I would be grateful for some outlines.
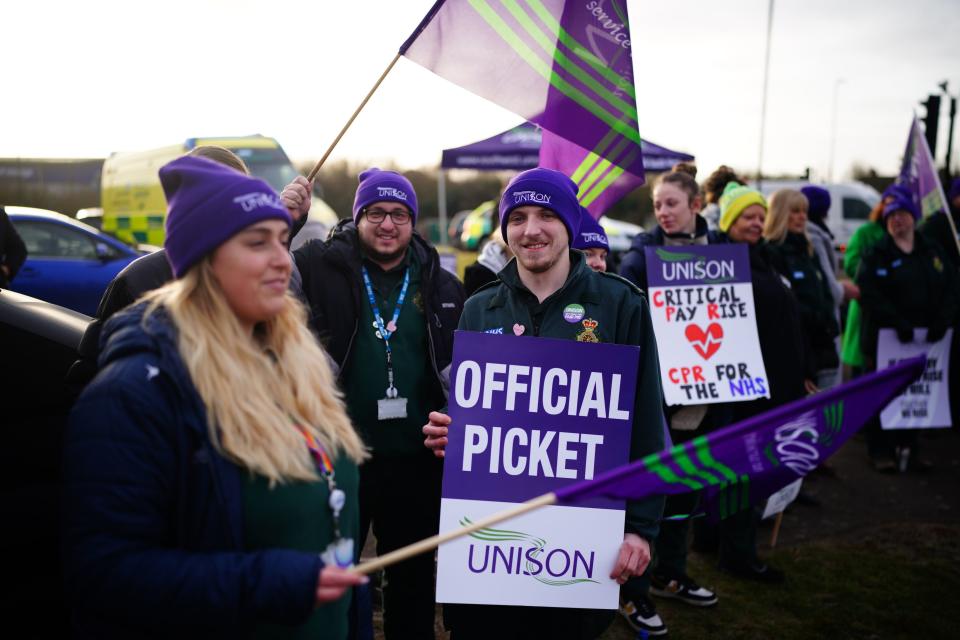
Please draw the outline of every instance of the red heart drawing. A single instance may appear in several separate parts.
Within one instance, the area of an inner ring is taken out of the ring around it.
[[[720,348],[723,336],[723,330],[720,324],[714,322],[707,326],[706,333],[698,324],[691,324],[686,327],[685,332],[685,336],[695,349],[705,360],[708,359]]]

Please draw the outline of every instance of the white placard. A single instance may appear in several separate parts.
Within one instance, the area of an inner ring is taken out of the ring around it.
[[[894,329],[881,329],[878,334],[878,350],[877,357],[878,369],[884,369],[902,360],[923,354],[927,356],[927,367],[921,377],[887,405],[881,412],[881,428],[887,429],[949,428],[951,424],[951,412],[948,381],[949,377],[949,356],[953,330],[948,330],[943,338],[934,344],[926,342],[926,329],[918,328],[914,330],[914,340],[906,344],[899,343]]]
[[[782,512],[796,499],[800,492],[802,484],[802,478],[798,478],[775,493],[769,496],[763,511],[762,519],[766,519],[772,516]]]
[[[620,585],[608,576],[613,569],[623,540],[624,511],[614,509],[548,506],[442,545],[438,550],[437,602],[606,609],[617,609]],[[440,531],[449,531],[462,526],[467,519],[474,522],[489,515],[517,506],[513,503],[444,498],[441,503]]]

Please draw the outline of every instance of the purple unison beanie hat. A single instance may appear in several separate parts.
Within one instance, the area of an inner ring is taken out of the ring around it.
[[[165,227],[166,235],[164,246],[175,277],[180,278],[196,263],[241,230],[262,220],[277,219],[291,225],[293,221],[274,190],[265,182],[203,157],[185,156],[174,160],[160,168],[159,175],[168,205]]]
[[[901,210],[909,212],[915,220],[919,220],[921,216],[920,212],[909,191],[888,189],[885,193],[885,197],[889,197],[890,201],[884,206],[882,213],[883,220],[886,220],[889,215]]]
[[[402,175],[396,172],[373,167],[359,173],[359,183],[356,193],[353,208],[353,218],[355,223],[359,222],[360,214],[364,208],[376,202],[395,202],[406,205],[411,212],[414,224],[416,224],[418,212],[417,197],[411,182]]]
[[[810,185],[804,187],[800,190],[807,199],[809,204],[808,209],[808,214],[810,217],[818,220],[826,217],[831,205],[831,197],[829,191],[821,187]]]
[[[509,213],[516,208],[527,205],[539,206],[551,210],[557,214],[567,229],[569,245],[576,239],[580,227],[581,207],[577,198],[578,187],[568,176],[556,170],[543,168],[533,168],[520,173],[509,182],[500,200],[499,209],[501,231],[505,240],[507,239],[507,222]]]
[[[600,248],[609,251],[609,243],[604,229],[586,208],[581,207],[580,227],[576,239],[572,244],[572,248],[582,250],[593,248]]]

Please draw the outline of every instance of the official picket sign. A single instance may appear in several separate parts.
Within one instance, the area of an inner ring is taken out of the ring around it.
[[[440,531],[454,530],[493,513],[628,462],[639,356],[639,347],[457,331],[452,368],[449,413],[452,419],[444,466]],[[438,554],[437,602],[614,609],[618,606],[619,585],[609,578],[624,536],[624,502],[600,497],[575,506],[549,506],[440,546]]]
[[[747,246],[742,244],[678,247],[646,247],[649,303],[658,345],[661,378],[666,402],[670,405],[687,405],[747,401],[771,396],[759,344]]]
[[[906,344],[900,343],[893,329],[881,329],[878,334],[877,367],[882,370],[902,360],[922,354],[927,356],[926,368],[920,378],[908,387],[906,391],[892,400],[881,412],[881,425],[883,429],[946,428],[951,427],[951,409],[948,382],[950,364],[949,359],[953,329],[948,330],[941,340],[932,344],[926,342],[926,329],[914,329],[914,341]]]

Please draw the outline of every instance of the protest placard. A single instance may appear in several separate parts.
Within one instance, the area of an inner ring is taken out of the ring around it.
[[[747,246],[742,244],[675,247],[646,247],[649,303],[658,346],[661,378],[666,402],[669,406],[747,401],[770,396],[769,387],[759,344]]]
[[[887,368],[905,359],[923,354],[927,356],[926,368],[921,377],[887,405],[881,413],[881,425],[883,429],[945,428],[951,427],[951,410],[948,384],[950,347],[953,330],[948,330],[943,338],[934,344],[926,342],[926,328],[914,329],[914,341],[904,344],[899,342],[893,329],[881,329],[878,334],[878,346],[877,357],[878,369]]]
[[[445,456],[440,531],[452,530],[536,496],[594,476],[628,462],[639,357],[639,347],[460,332],[456,334],[448,411],[452,420]],[[614,609],[618,606],[619,585],[609,578],[624,536],[624,501],[599,497],[575,506],[550,506],[440,546],[438,557],[437,602]]]
[[[766,519],[777,514],[781,513],[796,499],[800,492],[803,480],[802,478],[798,478],[778,491],[770,495],[767,499],[762,515],[762,519]]]

